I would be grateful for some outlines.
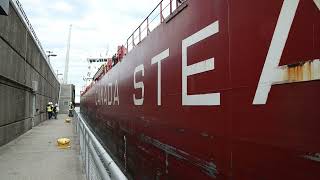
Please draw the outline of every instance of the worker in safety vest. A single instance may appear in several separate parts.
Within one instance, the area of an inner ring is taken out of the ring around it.
[[[57,117],[59,110],[58,103],[56,103],[53,107],[52,105],[53,109],[53,114],[52,114],[56,120],[57,118]]]
[[[69,107],[69,114],[68,115],[69,117],[73,117],[73,113],[74,107],[72,102],[70,102]]]
[[[52,115],[53,111],[53,106],[51,105],[53,105],[50,101],[47,106],[48,119],[51,119],[53,114]]]

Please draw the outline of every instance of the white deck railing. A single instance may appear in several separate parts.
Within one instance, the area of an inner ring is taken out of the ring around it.
[[[85,170],[87,180],[127,180],[126,176],[123,173],[103,147],[94,135],[82,117],[79,111],[76,110],[74,119],[75,127],[78,136],[80,140],[80,154]]]
[[[129,37],[126,42],[126,47],[128,52],[131,50],[138,44],[146,37],[157,27],[164,22],[167,17],[174,14],[175,10],[179,8],[186,0],[161,0],[160,2],[152,11],[142,22],[134,31]]]

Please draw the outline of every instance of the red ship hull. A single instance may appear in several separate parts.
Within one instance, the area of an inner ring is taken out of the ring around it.
[[[114,67],[86,92],[81,96],[81,112],[119,164],[131,179],[304,179],[320,179],[320,62],[320,11],[316,0],[256,0],[189,0],[186,7],[179,13],[159,26],[141,42],[119,63]]]

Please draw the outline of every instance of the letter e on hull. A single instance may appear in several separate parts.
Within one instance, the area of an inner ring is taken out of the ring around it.
[[[220,93],[198,94],[192,95],[188,95],[187,89],[188,85],[187,84],[187,80],[188,76],[190,76],[208,71],[214,70],[214,57],[188,66],[187,63],[187,48],[213,35],[219,32],[219,21],[216,21],[203,29],[192,35],[182,41],[182,106],[190,106],[194,105],[199,106],[215,106],[220,105]]]

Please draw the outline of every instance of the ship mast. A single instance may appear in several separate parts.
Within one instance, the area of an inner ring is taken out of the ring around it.
[[[72,25],[70,25],[69,30],[68,41],[67,48],[66,59],[65,63],[64,78],[64,84],[67,84],[68,82],[68,77],[69,65],[70,47],[71,35]]]

